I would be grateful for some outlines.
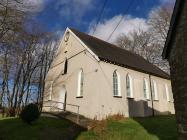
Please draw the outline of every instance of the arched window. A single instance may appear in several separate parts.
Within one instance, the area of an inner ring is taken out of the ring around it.
[[[77,95],[78,97],[82,97],[83,95],[83,90],[84,80],[84,76],[83,69],[81,69],[78,74],[78,91]]]
[[[153,80],[152,79],[151,89],[152,87],[151,91],[152,89],[152,96],[153,100],[158,100],[157,89],[157,85],[155,81]]]
[[[169,92],[168,86],[169,85],[165,84],[165,92],[168,103],[170,101]]]
[[[116,70],[113,72],[113,92],[114,96],[121,96],[120,89],[120,77]]]
[[[145,99],[149,99],[148,85],[148,83],[147,79],[144,78],[143,81],[143,89],[144,97]]]
[[[53,81],[50,81],[49,94],[49,99],[47,100],[52,100],[52,96],[53,86]]]
[[[130,75],[128,74],[127,73],[126,80],[126,87],[127,97],[128,97],[132,98],[133,96],[133,88],[132,85],[133,87],[132,83],[132,79]]]
[[[64,74],[67,74],[68,62],[66,57],[64,65]]]

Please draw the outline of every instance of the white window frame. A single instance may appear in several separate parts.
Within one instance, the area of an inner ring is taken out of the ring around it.
[[[148,81],[145,77],[143,80],[143,95],[145,99],[149,100],[150,98],[149,91],[149,87],[148,89],[149,85],[148,87]],[[145,89],[144,91],[144,87],[145,85]],[[146,94],[146,98],[145,96]]]
[[[116,69],[113,73],[113,96],[116,97],[121,97],[121,88],[120,75],[117,71]],[[114,73],[116,73],[117,77],[117,94],[115,94],[115,92],[114,87],[115,89],[114,84]]]
[[[126,94],[127,98],[133,98],[133,82],[132,78],[130,74],[127,74],[126,77]],[[127,94],[127,77],[129,79],[129,83],[130,85],[129,84],[130,88],[130,95]]]
[[[53,86],[53,81],[50,81],[49,96],[49,99],[47,100],[51,101],[52,100],[52,96]]]
[[[170,99],[168,86],[169,85],[165,84],[165,92],[167,101],[170,102]]]
[[[84,73],[83,73],[83,69],[81,68],[80,71],[78,72],[78,88],[77,88],[77,97],[83,97],[83,92],[81,96],[81,92],[83,90],[83,86],[81,87],[81,81],[83,80],[84,81],[84,78],[82,79],[82,75],[84,77],[84,75],[83,75]],[[82,88],[82,89],[81,89]]]
[[[157,88],[157,84],[155,80],[152,80],[152,88],[151,86],[152,90],[151,88],[152,92],[153,100],[158,100],[158,93]],[[154,97],[153,95],[154,93]]]

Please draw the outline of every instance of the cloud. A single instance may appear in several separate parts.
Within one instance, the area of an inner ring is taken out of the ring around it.
[[[158,0],[163,4],[174,4],[176,0]]]
[[[38,12],[38,11],[42,11],[46,2],[48,1],[46,0],[24,0],[23,2],[26,7],[29,7],[29,11]]]
[[[54,33],[59,37],[62,38],[62,37],[64,34],[65,30],[59,30]]]
[[[93,8],[93,4],[94,0],[58,0],[55,5],[56,9],[57,10],[58,10],[60,15],[62,16],[60,17],[66,18],[68,20],[72,20],[72,19],[76,21],[80,21],[85,14],[87,12]]]
[[[119,35],[123,33],[123,34],[127,34],[135,30],[137,30],[141,29],[145,31],[148,29],[148,26],[146,22],[146,19],[140,18],[134,18],[128,15],[126,15],[123,19],[122,21],[116,30],[113,34],[109,42],[114,42]],[[115,16],[110,19],[103,20],[105,21],[103,22],[98,24],[98,26],[96,28],[94,35],[95,36],[101,39],[106,40],[112,32],[122,17],[122,15],[119,15]],[[92,34],[94,29],[95,24],[92,22],[88,30],[89,34]]]

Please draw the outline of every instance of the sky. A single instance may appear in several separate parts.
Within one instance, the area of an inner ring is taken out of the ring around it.
[[[41,27],[47,31],[54,32],[58,34],[62,35],[67,27],[72,27],[76,29],[110,42],[114,42],[117,37],[121,34],[127,34],[130,32],[139,28],[146,30],[148,29],[147,20],[151,12],[152,11],[160,6],[165,4],[174,3],[174,0],[106,0],[106,5],[100,19],[99,23],[97,24],[98,17],[100,16],[103,5],[105,0],[26,0],[26,4],[32,5],[34,14],[33,18],[41,25]],[[107,40],[109,36],[116,26],[120,20],[122,21],[112,36],[109,40]]]

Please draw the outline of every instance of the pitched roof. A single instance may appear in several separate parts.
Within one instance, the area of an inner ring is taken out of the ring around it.
[[[114,64],[129,68],[138,71],[160,77],[167,79],[170,79],[169,75],[157,67],[150,63],[142,57],[138,55],[126,50],[122,48],[120,48],[114,45],[104,41],[92,36],[86,34],[71,28],[70,29],[76,36],[80,38],[81,41],[90,49],[98,56],[100,60],[110,62]]]
[[[181,13],[182,10],[181,10],[184,5],[185,0],[176,0],[175,5],[172,16],[169,29],[167,37],[165,44],[165,46],[163,50],[162,56],[164,59],[168,59],[169,54],[172,46],[171,44],[173,39],[175,35],[175,30],[177,25],[179,21],[179,17]]]

